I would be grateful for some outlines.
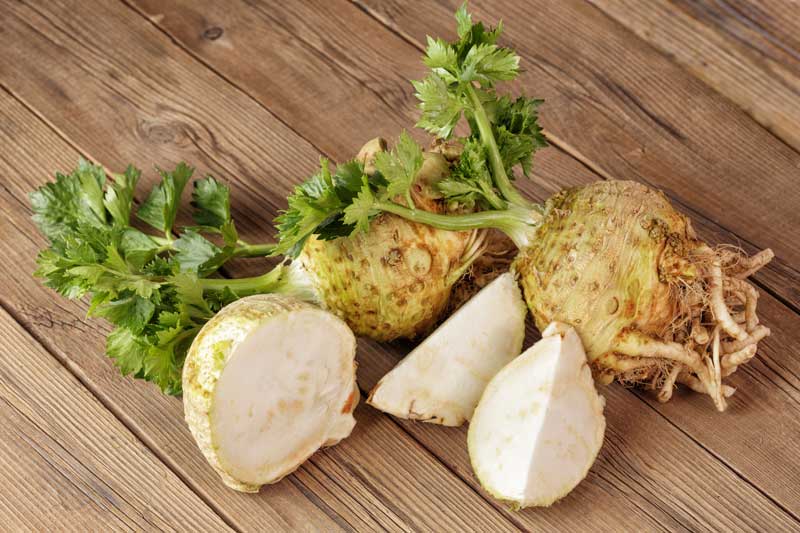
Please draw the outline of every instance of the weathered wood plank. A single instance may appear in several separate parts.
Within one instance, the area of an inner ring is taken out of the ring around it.
[[[800,388],[800,316],[768,294],[762,293],[759,303],[759,316],[773,331],[773,335],[760,344],[758,357],[731,378],[731,384],[739,390],[730,401],[728,411],[722,415],[709,408],[708,398],[685,391],[666,404],[658,404],[650,394],[644,392],[639,395],[679,428],[741,475],[772,497],[796,516],[800,516],[800,493],[796,480],[800,479],[800,470],[792,457],[800,452],[795,446],[800,432],[800,396],[797,392]],[[598,178],[591,171],[573,161],[572,169],[566,163],[554,164],[555,154],[537,159],[539,171],[546,176],[546,181],[537,175],[533,177],[552,193],[564,187],[593,181]],[[699,234],[713,242],[722,242],[718,228],[708,224],[701,224],[696,226]],[[736,429],[732,435],[730,428],[735,425]]]
[[[777,1],[766,3],[715,1],[694,2],[657,0],[645,3],[628,0],[588,0],[601,10],[632,31],[643,40],[661,51],[745,110],[758,122],[800,151],[800,48],[792,48],[792,31],[795,39],[800,26],[791,27],[798,19],[796,2]],[[788,29],[782,36],[774,30]],[[771,23],[778,27],[766,28]]]
[[[304,85],[305,67],[323,53],[338,67],[338,76],[325,75],[325,89],[335,94],[346,93],[350,88],[348,75],[362,76],[365,84],[373,79],[390,85],[420,74],[422,67],[402,58],[408,56],[418,57],[418,51],[400,39],[368,28],[369,38],[356,43],[348,41],[348,36],[357,34],[355,29],[368,26],[368,22],[357,10],[345,11],[333,3],[306,8],[273,6],[268,16],[256,11],[220,7],[212,3],[185,2],[166,6],[147,0],[138,0],[137,5],[157,23],[206,62],[246,90],[286,120],[290,120],[294,112],[289,102],[301,99],[307,103],[306,116],[329,113],[317,87]],[[560,188],[589,182],[600,178],[579,163],[556,150],[547,150],[537,156],[533,183],[524,184],[531,195],[540,200]],[[413,101],[397,102],[406,106],[405,121],[397,121],[395,109],[386,112],[385,107],[360,99],[337,111],[346,117],[357,116],[363,106],[369,108],[374,118],[369,122],[343,120],[337,131],[346,131],[349,137],[367,138],[376,122],[383,128],[390,122],[394,132],[414,121]],[[427,428],[414,432],[427,447],[443,457],[465,478],[472,478],[466,457],[451,454],[450,439],[462,438],[459,431],[409,424],[407,429]],[[345,159],[351,152],[339,148],[341,137],[313,127],[313,123],[299,121],[294,127],[334,158]],[[757,474],[757,482],[774,488],[779,497],[791,501],[792,472],[781,476],[772,471]],[[729,242],[735,239],[724,229],[690,212],[698,226],[699,232],[712,242]],[[370,384],[396,360],[396,350],[389,350],[384,358],[368,366],[362,365],[362,385]],[[298,40],[306,43],[305,49],[297,43],[283,54],[281,26],[267,33],[261,29],[275,20],[292,29]],[[372,42],[379,42],[387,64],[371,61]],[[795,381],[800,368],[793,367],[780,378],[786,387]],[[242,50],[254,53],[259,59],[259,69],[254,69],[251,62],[241,58]],[[774,433],[779,424],[756,424],[752,431]],[[226,40],[221,44],[202,38],[204,34],[221,32]],[[281,66],[281,83],[275,83],[267,74]],[[698,406],[714,419],[705,398],[697,397]],[[635,404],[625,406],[626,416],[642,406]],[[744,460],[755,465],[764,458],[760,456]],[[747,450],[728,450],[724,454],[734,456]],[[791,345],[781,344],[777,351],[791,350]],[[757,381],[742,384],[742,387],[761,386]],[[794,415],[790,411],[783,422],[791,423]],[[775,452],[771,447],[766,446],[764,457]],[[727,423],[717,417],[715,425],[720,426]],[[696,432],[695,437],[702,442],[703,432]],[[785,460],[790,461],[793,450],[788,450]],[[357,63],[362,57],[371,67]],[[372,101],[379,102],[378,95],[371,95]],[[745,470],[757,472],[763,468],[758,467]],[[391,63],[394,56],[399,58],[396,65]],[[775,447],[784,448],[781,442],[775,442]],[[294,70],[287,70],[286,65],[294,65]]]
[[[0,369],[0,481],[3,487],[0,522],[5,530],[142,530],[167,529],[189,531],[213,529],[219,531],[231,529],[165,465],[140,442],[55,359],[40,346],[4,309],[0,309],[0,341],[3,346]]]
[[[525,61],[520,83],[528,94],[544,97],[542,120],[548,134],[554,142],[605,177],[637,180],[659,187],[683,205],[726,228],[751,245],[774,248],[783,269],[797,281],[800,261],[800,212],[794,207],[800,204],[800,182],[797,178],[800,154],[772,136],[743,111],[652,48],[642,47],[639,39],[592,6],[581,2],[501,2],[488,5],[478,2],[471,4],[479,18],[489,21],[525,21],[521,24],[506,23],[505,40],[521,54]],[[429,5],[423,18],[413,4],[399,0],[373,2],[364,0],[358,3],[411,42],[421,47],[426,34],[454,35],[452,17],[457,1]],[[788,289],[782,296],[800,309],[800,293],[789,283],[778,283],[777,290]]]
[[[17,5],[6,18],[19,39],[30,42],[16,50],[16,54],[41,53],[54,61],[32,77],[17,69],[5,81],[12,85],[32,83],[29,90],[19,90],[29,99],[45,104],[49,94],[32,81],[37,78],[62,97],[59,105],[46,104],[44,115],[88,153],[113,166],[126,149],[133,160],[168,162],[176,154],[201,163],[202,172],[210,169],[202,162],[224,159],[227,165],[251,157],[247,170],[253,176],[273,170],[277,178],[269,182],[250,179],[248,186],[263,189],[267,182],[282,192],[276,197],[239,189],[239,197],[253,197],[238,214],[252,214],[260,223],[242,218],[243,228],[252,227],[257,237],[263,218],[275,215],[268,202],[282,196],[299,170],[296,161],[315,162],[316,152],[251,100],[236,91],[178,49],[137,14],[123,6],[106,5],[87,8],[81,3],[48,5],[42,14]],[[122,414],[194,484],[194,488],[207,494],[243,528],[333,529],[338,525],[366,530],[411,528],[395,510],[402,509],[405,516],[425,516],[424,523],[435,529],[476,527],[489,530],[513,529],[513,523],[503,517],[386,417],[378,417],[374,424],[394,441],[386,444],[371,436],[351,439],[342,444],[359,460],[360,475],[349,478],[350,491],[331,483],[325,492],[301,496],[312,482],[299,489],[291,480],[262,491],[258,497],[235,494],[224,488],[199,455],[181,419],[179,401],[158,396],[151,387],[121,379],[102,353],[100,335],[76,342],[36,324],[44,309],[55,315],[54,307],[69,308],[75,321],[82,307],[69,305],[39,287],[29,276],[35,248],[44,245],[26,218],[18,213],[12,220],[31,236],[30,247],[5,254],[22,266],[5,296],[9,305],[20,309],[23,319],[107,398]],[[45,164],[44,147],[28,145],[8,174],[8,186],[14,185],[14,203],[25,205],[25,191],[42,182],[49,169],[69,167],[72,163]],[[209,137],[196,148],[164,143],[164,129],[139,127],[153,117],[163,118],[170,108],[189,124],[179,126],[189,138],[195,130]],[[375,449],[390,449],[408,466],[389,475]],[[109,42],[99,42],[82,21],[92,15],[103,17]],[[385,501],[373,488],[389,482],[409,490],[396,493],[397,501]],[[122,35],[128,43],[147,43],[121,52],[114,47]],[[105,125],[89,136],[78,123]],[[294,492],[298,503],[286,506],[286,491]],[[344,524],[330,521],[326,510],[342,516]],[[13,62],[7,55],[1,62],[5,72],[11,71]],[[118,116],[121,122],[109,124],[101,117]],[[301,481],[308,471],[303,469],[292,479]],[[152,85],[152,80],[169,81],[168,86]],[[360,496],[357,500],[348,495],[357,490]],[[106,70],[112,62],[116,67],[111,74]],[[417,498],[430,490],[430,498]],[[324,510],[314,507],[322,499]],[[84,70],[87,63],[94,65],[93,70]],[[56,28],[47,19],[59,20]],[[144,130],[147,142],[138,137]],[[324,470],[321,459],[314,464]],[[88,41],[96,48],[83,48]],[[277,148],[277,157],[268,155]]]

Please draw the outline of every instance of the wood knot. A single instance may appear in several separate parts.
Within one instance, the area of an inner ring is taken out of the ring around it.
[[[207,40],[213,41],[219,39],[224,33],[223,29],[217,26],[215,26],[207,29],[203,32],[202,37]]]

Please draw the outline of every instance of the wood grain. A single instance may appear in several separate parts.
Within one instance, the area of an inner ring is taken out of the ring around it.
[[[195,494],[133,435],[56,360],[41,347],[4,309],[0,309],[0,340],[3,346],[0,369],[0,482],[4,490],[0,505],[0,522],[5,530],[169,530],[192,531],[207,530],[230,531],[227,525]]]
[[[590,0],[594,5],[738,105],[766,128],[795,148],[800,149],[800,44],[797,38],[798,3],[792,1],[754,2],[707,1],[699,2],[657,0],[644,3],[633,0]]]
[[[607,420],[607,430],[603,448],[587,479],[555,507],[535,510],[535,519],[556,530],[571,530],[575,515],[584,515],[586,522],[580,526],[589,529],[598,523],[608,525],[604,509],[615,508],[624,500],[669,530],[739,530],[760,531],[765,523],[776,523],[775,527],[789,531],[799,526],[794,513],[781,510],[757,488],[741,479],[755,479],[773,489],[778,498],[796,510],[797,488],[794,482],[798,474],[791,457],[797,453],[796,445],[785,435],[798,435],[796,408],[782,417],[780,422],[756,422],[756,416],[747,417],[748,423],[757,423],[755,428],[744,428],[740,434],[730,435],[725,430],[734,419],[738,428],[740,403],[722,420],[705,397],[680,393],[678,401],[666,405],[672,408],[675,418],[702,417],[695,423],[688,440],[681,428],[666,421],[660,404],[653,402],[652,409],[631,400],[631,393],[617,384],[599,390],[607,402],[604,412]],[[401,421],[402,425],[428,448],[442,454],[455,470],[469,480],[472,472],[466,449],[452,446],[452,442],[466,439],[466,428],[448,428],[417,422]],[[745,462],[746,473],[721,462],[717,452],[695,445],[708,433],[715,435],[714,441],[726,441],[725,457],[743,458],[737,466]],[[389,359],[384,367],[376,365],[363,369],[359,377],[362,385],[373,385],[391,367]],[[762,451],[748,452],[752,437],[761,434]],[[539,337],[529,325],[526,346]],[[774,414],[776,405],[765,405],[764,410]],[[785,395],[779,394],[776,403],[784,401]],[[779,430],[784,440],[777,440]],[[790,427],[779,426],[788,422]]]
[[[29,277],[36,248],[43,245],[24,215],[14,216],[15,224],[29,223],[25,230],[35,239],[29,249],[6,254],[25,266],[6,297],[12,307],[20,307],[22,320],[49,341],[49,347],[74,363],[118,411],[129,417],[129,423],[138,430],[194,484],[196,489],[209,494],[240,528],[262,528],[269,519],[276,529],[310,528],[325,530],[335,528],[325,511],[342,516],[344,525],[364,530],[410,527],[370,488],[379,484],[372,479],[385,479],[384,463],[373,450],[393,447],[376,441],[352,440],[363,476],[350,478],[349,484],[360,487],[357,501],[342,486],[329,484],[326,491],[306,497],[290,480],[255,497],[235,494],[223,487],[199,454],[182,421],[180,402],[159,396],[151,387],[120,378],[111,363],[98,355],[103,352],[99,335],[92,339],[92,350],[88,352],[49,331],[37,328],[37,319],[29,315],[55,305],[67,307]],[[251,171],[262,172],[266,168],[291,175],[298,171],[295,161],[314,161],[317,153],[250,100],[237,94],[203,67],[178,50],[142,18],[124,6],[101,15],[117,37],[140,27],[142,35],[130,35],[128,42],[148,42],[146,47],[121,52],[115,59],[128,61],[127,54],[142,54],[131,63],[151,66],[141,79],[146,81],[180,75],[163,94],[143,90],[134,76],[116,87],[128,104],[148,93],[152,99],[141,106],[150,110],[167,105],[163,97],[179,87],[188,93],[171,102],[196,121],[207,118],[215,145],[209,149],[212,157],[233,158],[271,138],[288,147],[271,161],[265,151],[258,156],[259,165],[250,164]],[[422,448],[414,445],[413,460],[407,459],[408,469],[392,472],[392,483],[415,489],[397,495],[409,497],[436,489],[430,498],[399,499],[391,504],[427,515],[425,523],[434,528],[443,524],[468,524],[488,530],[506,530],[513,524],[492,511],[489,505]],[[92,74],[64,48],[54,48],[47,51],[60,56],[58,70],[68,86],[80,93],[75,97],[96,103],[82,110],[89,124],[111,114],[127,119],[124,106],[104,110],[103,98],[108,92],[106,72],[93,79],[99,85],[91,86]],[[168,145],[163,154],[154,146],[137,140],[138,129],[128,130],[116,123],[111,136],[91,135],[74,143],[105,162],[120,156],[104,143],[128,141],[127,147],[137,149],[135,160],[166,160],[176,147]],[[43,164],[42,147],[28,146],[15,156],[27,161],[8,170],[6,174],[15,180],[15,202],[24,205],[26,192],[42,181],[48,172]],[[33,20],[46,25],[48,16],[59,19],[79,36],[84,18],[77,3],[61,10],[53,3],[54,14],[25,13],[25,22]],[[414,441],[387,417],[379,417],[374,425],[384,428],[399,443]],[[239,203],[262,220],[275,214],[275,209],[265,210],[265,196],[254,196],[262,202]],[[154,43],[163,46],[158,58],[171,53],[183,58],[171,64],[148,56]],[[46,118],[59,121],[58,128],[65,132],[74,127],[61,113],[66,106]],[[218,116],[227,116],[226,124],[233,124],[234,134],[228,129],[215,127]],[[289,185],[276,179],[269,182],[284,195]],[[194,107],[192,94],[204,96],[205,105]],[[142,109],[127,107],[135,124]],[[285,507],[288,490],[298,502]],[[250,185],[263,189],[264,182],[252,179]],[[261,224],[243,222],[243,226],[258,229]],[[67,168],[74,163],[62,163],[49,168]],[[240,188],[239,198],[254,195]],[[79,317],[81,308],[74,305],[72,313]],[[324,509],[316,508],[317,499],[324,501]],[[96,65],[109,60],[98,55]],[[76,86],[69,86],[79,76],[82,82]],[[13,138],[36,138],[28,133]],[[73,43],[69,37],[58,44]],[[309,517],[319,518],[319,523],[310,522]],[[303,470],[293,479],[302,480]],[[208,102],[217,101],[216,109]]]
[[[319,88],[302,84],[309,63],[323,53],[332,58],[339,70],[336,78],[326,78],[326,91],[336,94],[346,93],[350,87],[347,80],[348,63],[364,60],[372,66],[367,70],[363,64],[351,70],[367,79],[379,79],[388,84],[420,75],[421,67],[401,58],[419,55],[415,48],[398,38],[370,30],[369,38],[356,43],[348,41],[347,36],[355,34],[355,28],[368,25],[357,10],[347,11],[337,3],[327,3],[317,9],[275,6],[267,16],[234,2],[232,10],[201,2],[186,2],[166,6],[144,0],[136,4],[156,23],[199,57],[263,103],[280,116],[288,118],[295,112],[290,104],[293,99],[305,99],[308,116],[325,113],[324,97],[317,97]],[[537,155],[535,179],[528,189],[532,196],[541,199],[561,188],[590,182],[600,177],[559,151],[551,150]],[[368,124],[344,120],[341,127],[351,137],[365,137],[373,123],[392,123],[396,131],[408,123],[397,122],[395,109],[381,113],[378,96],[374,94],[366,102],[363,98],[338,111],[346,117],[357,115],[362,107],[379,110]],[[350,155],[336,146],[340,139],[301,121],[295,128],[334,158],[344,159]],[[442,454],[450,464],[466,478],[472,477],[465,458],[452,458],[446,440],[431,438],[440,428],[435,428],[418,436],[428,448]],[[694,219],[700,221],[699,231],[712,242],[729,242],[736,238],[717,225],[690,212]],[[268,32],[259,29],[277,20],[306,43],[305,47],[293,46],[284,54],[285,47],[279,46],[283,35],[279,30]],[[773,472],[763,472],[756,479],[780,494],[794,474],[775,476]],[[239,59],[241,49],[254,51],[262,60],[264,73],[259,77],[249,63]],[[202,37],[209,28],[221,30],[228,40],[219,45]],[[389,368],[392,360],[390,355],[383,365],[362,366],[374,379]],[[373,62],[370,42],[380,42],[386,62]],[[763,424],[756,424],[754,431],[775,433],[780,424]],[[274,82],[265,74],[281,66],[281,83]],[[796,379],[797,369],[792,369],[782,377],[787,385]],[[782,284],[787,289],[795,287],[794,278],[787,275]],[[757,467],[758,459],[753,459],[749,470],[764,470]],[[704,398],[697,398],[701,409],[707,408]],[[390,63],[392,57],[401,57],[396,65]],[[410,109],[408,120],[413,120],[416,113]],[[734,450],[727,449],[726,456],[735,456]],[[781,345],[780,354],[786,347],[791,354],[791,346]],[[758,383],[748,383],[742,386],[759,387]],[[793,416],[790,412],[786,418],[790,425]],[[793,494],[784,494],[786,500],[791,501]],[[338,48],[344,41],[349,49]],[[361,379],[363,383],[369,384],[375,381]],[[352,59],[342,60],[348,52]],[[397,70],[411,64],[407,71]],[[315,41],[315,35],[325,36]],[[407,425],[410,431],[417,425]]]
[[[799,154],[767,132],[747,114],[654,49],[642,46],[639,39],[589,4],[572,0],[565,2],[492,2],[490,6],[477,2],[471,4],[478,18],[487,21],[526,21],[522,24],[505,24],[505,42],[510,44],[525,58],[519,84],[529,94],[546,98],[541,117],[550,139],[604,177],[642,181],[662,189],[674,200],[734,233],[744,242],[760,247],[771,246],[795,277],[800,267],[800,212],[794,206],[800,205]],[[455,1],[432,4],[420,18],[412,3],[396,0],[375,2],[363,0],[358,3],[414,45],[422,47],[426,34],[453,36]],[[796,305],[797,291],[789,291]]]

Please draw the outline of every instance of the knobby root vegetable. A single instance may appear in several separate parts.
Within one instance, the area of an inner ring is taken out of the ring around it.
[[[310,237],[292,267],[299,273],[307,277],[316,289],[320,304],[346,321],[356,334],[380,341],[389,341],[399,338],[412,338],[428,333],[440,319],[447,306],[453,286],[483,250],[484,231],[451,232],[412,222],[391,214],[382,214],[371,220],[369,232],[331,240]],[[449,172],[449,163],[440,153],[425,153],[423,164],[415,178],[411,193],[417,209],[440,213],[444,208],[430,186]],[[358,157],[367,172],[374,171],[374,158],[376,153],[386,149],[386,142],[375,138],[362,148]]]
[[[349,435],[355,423],[352,412],[359,398],[355,375],[355,338],[344,322],[327,312],[286,296],[274,295],[257,295],[244,298],[225,307],[201,329],[189,350],[183,372],[183,397],[186,420],[202,452],[227,485],[238,491],[255,492],[264,484],[275,483],[298,467],[320,447],[333,445]]]
[[[505,273],[490,283],[450,317],[392,370],[380,380],[371,392],[368,401],[373,406],[398,417],[425,421],[450,426],[458,426],[470,418],[487,383],[501,368],[520,353],[524,337],[525,316],[528,312],[513,274]]]
[[[479,402],[470,425],[468,436],[469,455],[476,476],[484,488],[495,497],[508,502],[516,509],[531,506],[548,506],[566,495],[586,476],[602,445],[605,429],[604,400],[597,392],[579,336],[573,328],[561,323],[553,323],[544,329],[542,339],[506,366],[490,381]]]
[[[548,201],[545,217],[530,246],[524,248],[514,263],[536,323],[541,329],[554,319],[574,325],[582,338],[594,372],[602,383],[616,379],[627,384],[643,384],[658,391],[660,401],[669,401],[675,383],[682,383],[694,390],[710,395],[719,411],[726,409],[726,398],[735,390],[721,381],[754,356],[757,344],[770,330],[760,324],[756,312],[758,291],[744,280],[773,257],[769,249],[749,258],[730,246],[714,250],[697,238],[688,219],[676,211],[663,194],[638,183],[622,181],[604,181],[563,191]]]

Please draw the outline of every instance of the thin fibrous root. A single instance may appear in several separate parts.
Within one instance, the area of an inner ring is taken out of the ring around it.
[[[757,290],[749,283],[741,279],[735,278],[726,278],[725,284],[730,286],[734,290],[744,295],[746,329],[751,334],[758,324],[758,318],[756,314],[757,302],[759,294]]]
[[[734,321],[738,324],[744,324],[746,321],[746,317],[744,311],[739,311],[741,312],[736,312],[731,314],[732,317]]]
[[[719,258],[715,258],[712,262],[709,268],[709,287],[711,308],[716,320],[726,333],[738,340],[742,340],[747,338],[748,334],[746,330],[740,327],[732,318],[724,298],[724,288],[721,262]]]
[[[712,358],[708,364],[710,365],[709,372],[712,378],[710,382],[712,386],[714,401],[720,411],[725,410],[725,402],[722,393],[722,381],[720,355],[720,326],[717,326],[714,330],[712,344]]]
[[[742,257],[736,267],[736,271],[732,274],[735,278],[742,279],[749,277],[769,262],[774,258],[774,252],[768,248],[761,251],[748,258]]]
[[[757,344],[752,344],[734,353],[724,355],[722,359],[722,377],[725,378],[736,372],[740,366],[750,361],[755,355],[757,351]]]
[[[705,369],[701,357],[697,352],[677,343],[657,340],[635,331],[627,331],[615,347],[615,352],[632,357],[664,358],[681,363],[699,374],[703,373]]]
[[[675,363],[665,379],[657,396],[658,402],[665,403],[671,399],[676,381],[684,366],[679,363]]]
[[[721,346],[723,353],[728,354],[738,351],[750,345],[754,345],[770,334],[770,329],[762,325],[758,325],[754,329],[745,339],[727,342],[723,342]]]
[[[710,394],[705,384],[699,380],[696,376],[682,371],[677,378],[677,382],[685,385],[694,391],[703,394]],[[722,385],[721,390],[722,394],[725,398],[729,398],[735,393],[736,389],[733,387],[726,385]]]
[[[700,354],[684,345],[676,343],[657,340],[635,331],[627,331],[615,347],[615,352],[634,357],[644,357],[668,359],[682,364],[694,373],[699,382],[703,384],[704,389],[713,398],[716,408],[721,411],[725,409],[725,401],[719,385],[721,378],[716,378],[717,372],[710,364],[704,364]]]
[[[676,318],[659,334],[652,336],[631,328],[622,332],[613,348],[616,359],[600,363],[595,376],[604,383],[609,382],[615,377],[625,384],[643,384],[658,391],[657,399],[663,403],[671,399],[676,383],[684,384],[691,389],[710,396],[719,411],[726,409],[726,400],[736,389],[721,382],[756,355],[758,342],[769,334],[770,330],[759,323],[757,312],[758,290],[744,279],[770,261],[774,255],[769,248],[747,259],[741,249],[729,246],[713,248],[702,244],[693,250],[692,262],[698,269],[699,276],[680,280],[673,287],[679,294]]]
[[[757,350],[757,344],[751,344],[735,352],[724,354],[721,360],[721,365],[723,370],[730,370],[748,362],[753,358]]]

